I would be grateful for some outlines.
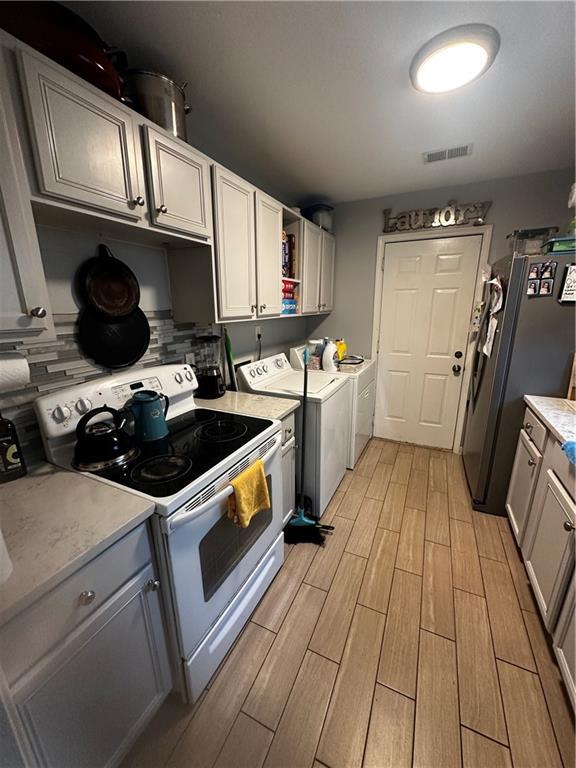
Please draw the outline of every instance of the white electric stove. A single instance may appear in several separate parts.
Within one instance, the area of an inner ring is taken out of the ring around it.
[[[192,702],[198,698],[283,562],[283,519],[280,422],[196,407],[194,402],[195,376],[189,365],[165,365],[116,374],[37,398],[35,405],[47,458],[51,462],[72,470],[76,426],[83,415],[103,405],[122,410],[135,391],[146,389],[161,392],[169,398],[168,421],[169,435],[161,440],[137,444],[137,456],[125,465],[93,473],[92,477],[154,501],[156,510],[152,524],[173,648],[177,656],[178,686]],[[227,518],[227,499],[233,491],[230,481],[259,458],[263,461],[273,507],[256,515],[247,529],[240,529]]]

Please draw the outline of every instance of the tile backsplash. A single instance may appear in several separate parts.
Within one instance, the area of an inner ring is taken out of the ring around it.
[[[25,457],[32,458],[42,456],[39,431],[33,408],[33,401],[40,395],[114,373],[97,365],[83,356],[76,339],[76,314],[54,315],[57,339],[50,341],[0,342],[0,353],[16,351],[26,357],[30,368],[30,383],[26,388],[11,392],[0,393],[0,412],[15,423]],[[148,351],[132,369],[136,370],[155,365],[183,362],[188,353],[197,353],[198,347],[197,336],[212,332],[212,326],[191,325],[179,327],[174,323],[170,310],[146,311],[150,325],[151,335]]]

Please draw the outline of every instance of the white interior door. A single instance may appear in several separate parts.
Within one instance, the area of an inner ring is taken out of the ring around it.
[[[481,235],[410,241],[390,244],[385,247],[378,362],[378,384],[374,432],[378,437],[444,448],[452,448],[461,388],[469,325],[482,239]]]

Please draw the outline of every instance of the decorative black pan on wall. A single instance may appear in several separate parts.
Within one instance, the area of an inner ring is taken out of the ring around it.
[[[78,321],[78,340],[84,354],[103,367],[111,369],[125,368],[136,363],[146,352],[150,339],[149,323],[143,311],[139,308],[140,292],[137,278],[129,267],[113,255],[108,247],[100,244],[98,256],[89,259],[80,266],[76,278],[77,293],[84,305]]]

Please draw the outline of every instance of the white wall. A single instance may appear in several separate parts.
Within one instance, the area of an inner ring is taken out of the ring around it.
[[[429,190],[339,204],[335,210],[335,229],[337,240],[335,291],[335,309],[329,317],[319,323],[309,323],[309,335],[345,336],[350,352],[369,354],[371,349],[374,279],[377,239],[382,232],[383,222],[382,209],[392,208],[393,214],[413,208],[428,208],[444,204],[452,198],[464,203],[491,199],[493,203],[486,220],[494,226],[490,261],[495,261],[506,253],[506,235],[514,229],[556,225],[564,232],[570,217],[567,203],[569,188],[574,179],[574,170],[562,170]]]

